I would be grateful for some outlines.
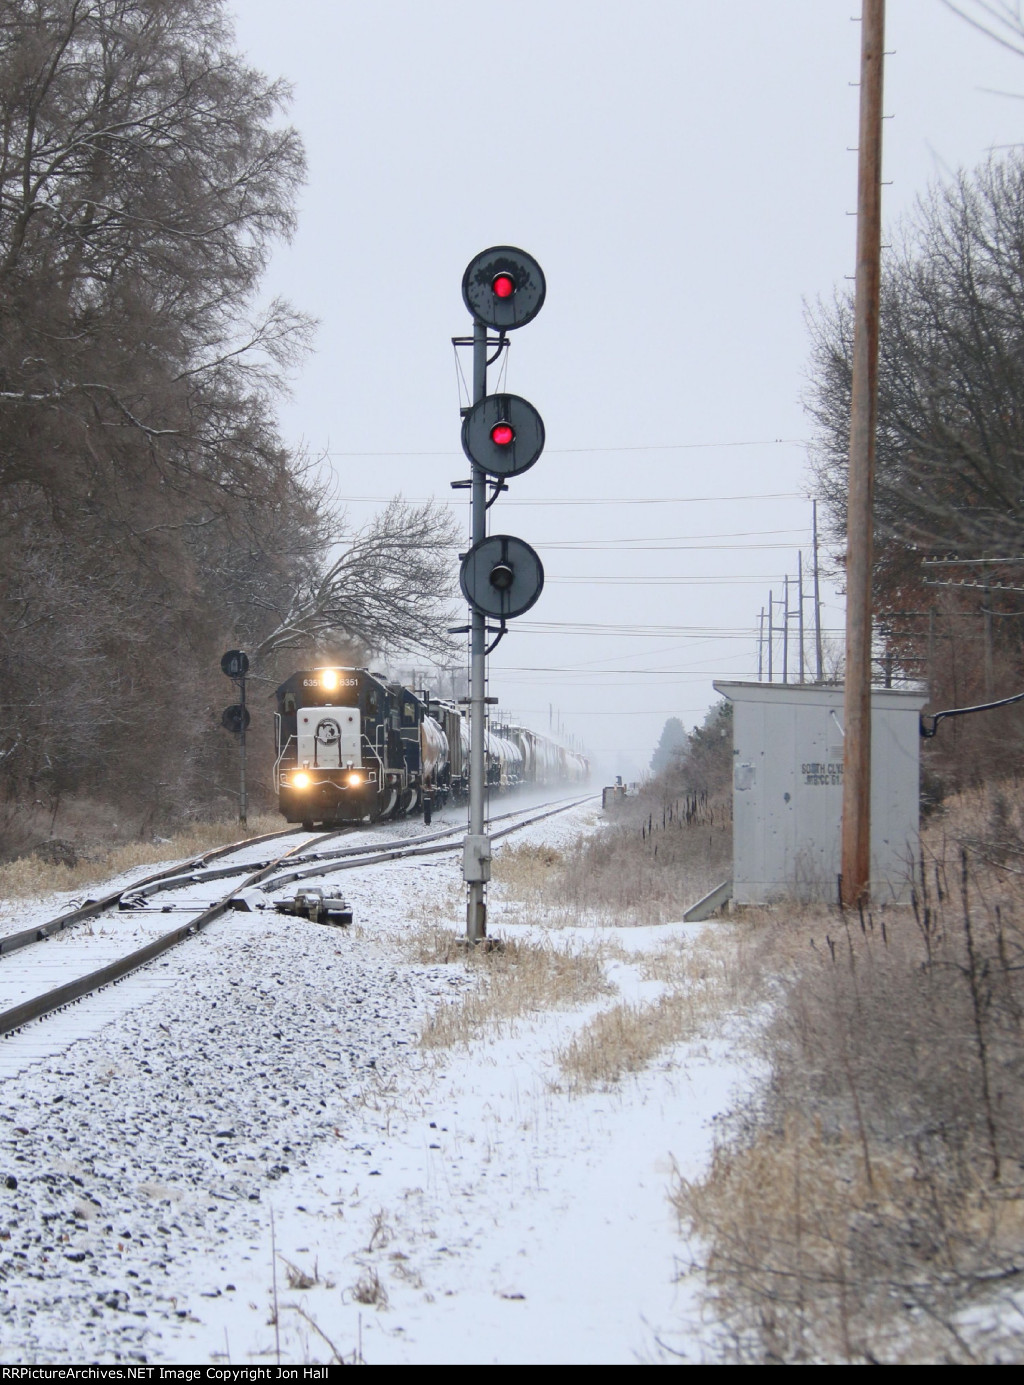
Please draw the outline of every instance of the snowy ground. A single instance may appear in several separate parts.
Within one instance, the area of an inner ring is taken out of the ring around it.
[[[1,1042],[3,1098],[0,1120],[0,1362],[318,1363],[359,1353],[368,1362],[633,1362],[708,1356],[692,1279],[678,1279],[683,1246],[668,1197],[675,1168],[693,1177],[708,1160],[712,1120],[731,1105],[748,1077],[722,1041],[680,1047],[613,1091],[572,1097],[556,1089],[554,1050],[602,1006],[656,987],[620,958],[612,967],[619,994],[581,1011],[546,1013],[454,1054],[421,1051],[416,1040],[427,1015],[472,985],[461,965],[410,964],[400,936],[424,917],[423,902],[458,886],[457,860],[429,859],[364,867],[333,878],[356,907],[356,929],[343,932],[276,915],[234,913],[148,969],[66,1012],[68,1045],[41,1038],[48,1020]],[[589,805],[510,838],[553,842],[595,827],[599,814]],[[638,953],[690,925],[614,931],[620,947]],[[501,925],[497,908],[491,932],[524,935],[524,926]],[[574,946],[573,929],[550,934],[560,946]]]

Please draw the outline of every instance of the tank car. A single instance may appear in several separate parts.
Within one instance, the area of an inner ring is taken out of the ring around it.
[[[448,799],[460,801],[468,797],[469,777],[470,738],[468,720],[456,705],[450,702],[427,696],[427,714],[437,725],[444,735],[447,748],[447,758],[438,768],[435,778],[438,806]]]

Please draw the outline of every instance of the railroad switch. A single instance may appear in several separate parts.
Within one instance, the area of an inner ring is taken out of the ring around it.
[[[290,915],[305,917],[316,923],[338,926],[350,925],[353,920],[352,907],[343,899],[335,897],[325,897],[320,889],[301,890],[291,899],[275,901],[275,909],[279,912]]]

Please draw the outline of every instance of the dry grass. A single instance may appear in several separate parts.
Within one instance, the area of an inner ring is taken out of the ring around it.
[[[679,815],[677,805],[649,797],[600,830],[561,849],[529,844],[504,847],[494,860],[493,887],[500,903],[491,918],[552,929],[596,923],[631,926],[675,918],[726,871],[721,859],[731,848],[731,821],[728,812],[713,802]],[[605,961],[628,958],[608,942],[571,950],[524,942],[506,942],[500,952],[466,951],[448,921],[462,912],[462,899],[448,898],[406,940],[407,953],[415,963],[432,965],[463,961],[480,984],[440,1011],[427,1026],[421,1040],[427,1048],[469,1043],[477,1035],[544,1009],[570,1009],[613,991],[603,974]],[[677,939],[640,961],[646,976],[672,985],[669,995],[649,1006],[620,1005],[594,1018],[558,1058],[572,1090],[615,1081],[624,1073],[638,1070],[679,1039],[689,1035],[736,991],[730,968],[737,952],[734,938],[720,947],[694,946]]]
[[[320,1282],[317,1263],[314,1263],[312,1274],[306,1271],[281,1255],[280,1257],[285,1265],[287,1286],[292,1290],[305,1290],[317,1286]]]
[[[36,897],[56,891],[76,892],[131,870],[148,865],[194,856],[244,838],[281,830],[285,824],[278,814],[267,814],[249,820],[248,830],[243,832],[236,820],[194,824],[167,840],[135,842],[119,846],[93,859],[80,859],[73,865],[55,864],[35,854],[0,865],[0,900]]]
[[[663,982],[669,989],[655,1000],[643,1003],[621,1003],[595,1016],[556,1054],[570,1092],[610,1086],[628,1074],[638,1072],[675,1044],[715,1032],[741,1001],[749,998],[752,987],[750,968],[751,944],[756,931],[751,922],[742,927],[724,923],[708,927],[699,938],[669,937],[654,952],[642,953],[635,960],[644,979]]]
[[[480,985],[438,1011],[426,1025],[420,1039],[425,1048],[444,1048],[468,1044],[480,1035],[508,1031],[515,1021],[544,1010],[571,1008],[587,1002],[609,990],[598,948],[585,948],[570,953],[547,945],[515,941],[506,942],[498,950],[456,948],[453,937],[439,932],[427,935],[419,951],[421,960],[444,961],[458,956],[478,980]]]
[[[366,1306],[373,1306],[379,1309],[385,1309],[389,1303],[389,1297],[385,1286],[375,1267],[367,1267],[363,1272],[351,1290],[353,1301]]]
[[[680,919],[684,910],[731,874],[732,828],[730,803],[711,801],[688,813],[677,799],[665,800],[653,793],[627,802],[613,821],[561,851],[540,847],[505,848],[494,858],[493,879],[497,894],[506,903],[506,917],[515,922],[533,922],[541,916],[546,927],[609,923],[621,926],[667,922]]]
[[[751,974],[751,997],[774,1000],[760,1043],[771,1074],[763,1099],[722,1142],[707,1178],[677,1187],[679,1213],[700,1239],[711,1313],[721,1327],[723,1351],[738,1360],[1017,1360],[1024,1352],[1021,1312],[992,1313],[993,1300],[1018,1282],[1024,1266],[1024,1063],[1024,875],[1019,875],[1021,800],[971,795],[929,827],[910,907],[877,914],[806,914],[757,931],[762,955]]]
[[[465,931],[465,892],[463,887],[453,887],[421,902],[418,909],[419,924],[403,935],[403,948],[409,960],[420,965],[446,964],[466,957],[459,941]]]
[[[642,1070],[661,1052],[691,1035],[693,1031],[692,1016],[684,991],[670,991],[656,1001],[643,1004],[621,1003],[597,1015],[557,1053],[557,1057],[571,1092],[617,1083],[624,1075]]]
[[[682,1221],[706,1243],[703,1265],[722,1328],[722,1347],[734,1358],[756,1361],[828,1360],[854,1362],[1018,1360],[1022,1343],[1012,1331],[987,1341],[968,1330],[959,1312],[1016,1277],[1015,1257],[1024,1237],[1024,1210],[1019,1191],[1003,1196],[975,1171],[966,1182],[950,1181],[948,1169],[927,1166],[913,1148],[875,1150],[869,1180],[858,1135],[847,1132],[824,1133],[820,1124],[792,1113],[779,1128],[760,1127],[751,1139],[717,1151],[710,1175],[695,1184],[679,1178],[672,1198]]]
[[[493,872],[496,881],[518,893],[527,894],[543,893],[549,889],[558,869],[566,863],[566,853],[550,846],[527,844],[517,845],[504,844],[495,858]]]

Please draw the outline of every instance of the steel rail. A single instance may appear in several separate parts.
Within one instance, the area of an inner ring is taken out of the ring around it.
[[[177,876],[164,876],[129,887],[123,893],[124,907],[132,907],[131,901],[142,900],[156,893],[208,882],[243,874],[247,868],[235,866],[212,872],[184,872]],[[356,856],[363,857],[383,853],[388,860],[397,847],[391,842],[357,845],[324,852],[304,850],[297,858],[297,863],[316,862]],[[434,841],[465,833],[465,823],[418,835],[406,840],[411,845]],[[513,809],[490,819],[497,822],[528,810],[524,809]],[[340,830],[340,834],[355,831],[357,824]],[[297,872],[282,883],[303,877]],[[561,799],[555,802],[566,802]]]
[[[405,846],[382,846],[374,849],[374,854],[352,859],[348,859],[326,866],[313,866],[268,880],[262,887],[265,893],[295,881],[317,877],[387,861],[431,855],[459,849],[463,843],[446,841],[435,845],[416,844],[420,838]],[[598,797],[592,793],[579,798],[568,801],[559,800],[559,805],[490,834],[493,841]],[[465,833],[464,825],[456,829],[431,836],[451,836],[454,832]],[[518,815],[515,809],[489,821],[499,821],[506,817]],[[342,853],[331,853],[332,857]]]
[[[83,905],[46,922],[0,938],[0,957],[30,944],[44,940],[77,923],[85,921],[117,905],[124,896],[139,887],[151,884],[182,870],[181,863],[176,863],[163,871],[146,876],[116,892],[98,899],[87,899]],[[293,834],[299,829],[291,827],[277,832],[257,836],[203,853],[193,858],[186,864],[200,870],[205,863],[249,846]]]
[[[389,860],[417,857],[458,849],[460,843],[445,842],[375,849],[371,855],[337,862],[324,868],[315,867],[271,881],[269,877],[286,860],[303,849],[301,844],[254,872],[238,887],[188,921],[113,962],[0,1012],[0,1036],[8,1034],[27,1024],[123,978],[199,932],[227,912],[240,892],[268,882],[263,888],[278,888],[294,879],[318,874],[323,875]],[[581,798],[565,801],[493,833],[492,838],[503,837],[586,802],[596,795],[586,795]],[[461,826],[444,832],[447,837],[463,830]],[[518,815],[514,809],[501,817]]]
[[[233,890],[218,902],[201,911],[191,920],[117,960],[12,1007],[0,1013],[0,1035],[5,1035],[108,984],[117,981],[201,930],[230,909],[237,890]],[[249,888],[258,884],[291,855],[301,849],[301,844],[259,869],[246,880],[241,888]]]

